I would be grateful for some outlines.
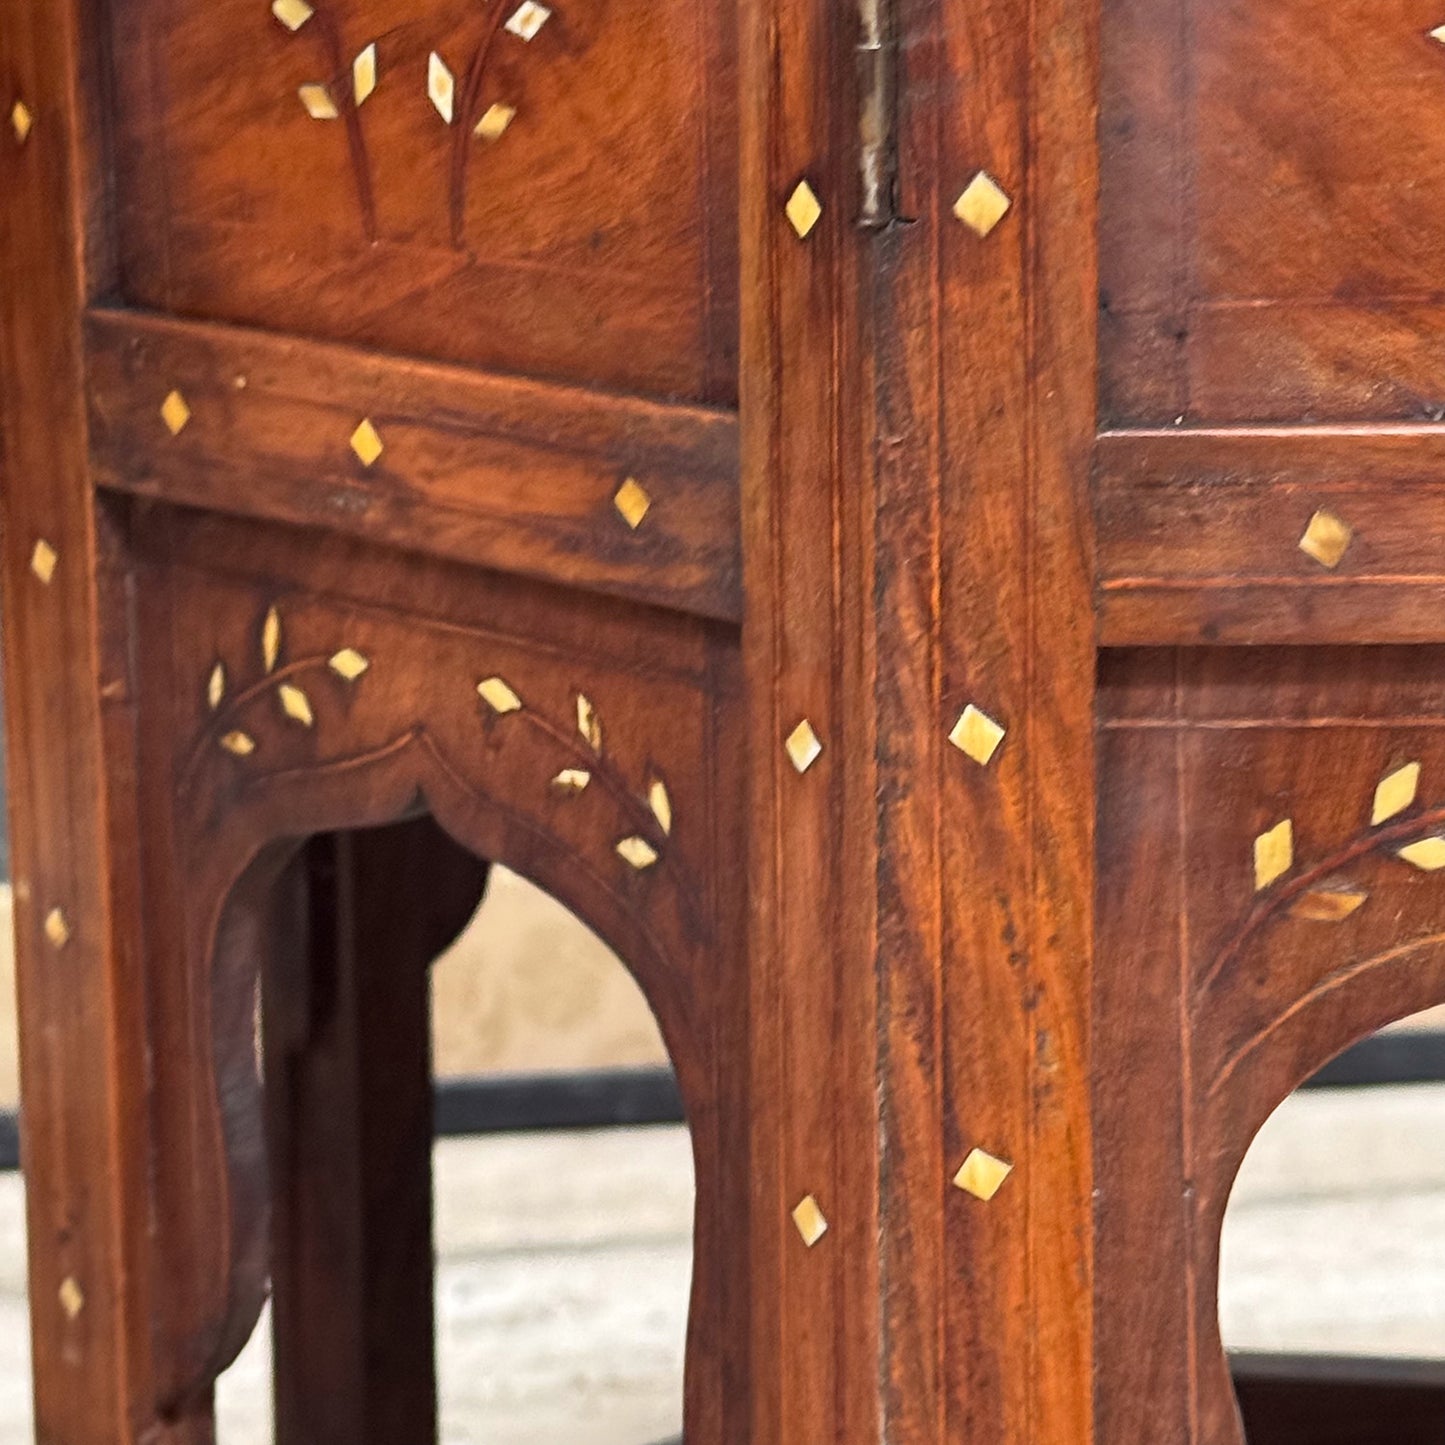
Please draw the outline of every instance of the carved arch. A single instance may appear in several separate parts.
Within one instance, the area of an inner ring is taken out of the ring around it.
[[[161,836],[147,852],[146,910],[156,997],[158,1097],[169,1101],[157,1127],[159,1208],[190,1215],[190,1229],[167,1230],[156,1265],[167,1277],[158,1352],[166,1407],[178,1413],[203,1396],[249,1335],[264,1299],[266,1225],[253,1007],[261,950],[280,946],[272,902],[287,859],[308,835],[383,825],[425,810],[462,848],[529,878],[573,911],[624,958],[652,1008],[675,1066],[691,1130],[697,1197],[685,1410],[690,1426],[722,1439],[747,1336],[739,1327],[748,1205],[742,1031],[740,870],[718,866],[735,853],[738,769],[719,714],[734,704],[733,658],[708,625],[615,607],[596,613],[580,599],[469,576],[464,594],[454,571],[435,608],[379,606],[364,598],[173,569],[155,616],[167,635],[149,695],[175,698],[176,726],[142,779]],[[175,619],[199,617],[208,625],[183,629]]]
[[[1439,805],[1417,808],[1412,785],[1408,804],[1358,832],[1321,861],[1294,866],[1262,893],[1205,971],[1195,999],[1193,1124],[1193,1293],[1200,1306],[1194,1335],[1200,1440],[1223,1445],[1245,1445],[1220,1327],[1218,1304],[1220,1249],[1226,1207],[1245,1158],[1261,1127],[1297,1088],[1344,1050],[1389,1024],[1445,1002],[1445,882],[1433,880],[1434,869],[1407,864],[1411,849],[1442,836],[1445,812]],[[1390,912],[1350,944],[1330,948],[1324,939],[1306,968],[1281,969],[1285,982],[1267,991],[1268,1007],[1259,1009],[1259,994],[1230,988],[1251,967],[1259,978],[1270,974],[1271,930],[1289,916],[1326,927],[1350,917],[1373,895],[1387,903],[1423,889],[1442,891],[1433,919],[1426,921],[1417,908],[1402,937]],[[1363,873],[1367,888],[1344,876],[1346,870]]]

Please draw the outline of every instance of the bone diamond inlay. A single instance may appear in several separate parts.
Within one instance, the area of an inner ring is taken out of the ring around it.
[[[1299,549],[1329,571],[1338,567],[1353,539],[1353,531],[1347,523],[1326,508],[1315,512],[1298,544]]]
[[[311,118],[320,121],[338,120],[340,112],[327,87],[319,83],[308,83],[298,87],[298,96],[303,106]]]
[[[192,414],[189,406],[181,392],[173,389],[165,399],[162,405],[160,414],[168,430],[173,437],[179,435],[190,422]]]
[[[12,129],[18,143],[23,145],[30,134],[34,123],[33,116],[29,108],[22,101],[16,101],[12,109],[10,118]]]
[[[42,538],[36,541],[31,555],[30,564],[32,572],[42,584],[49,585],[54,575],[59,560],[57,552],[49,542]]]
[[[1433,872],[1445,869],[1445,838],[1438,836],[1429,836],[1398,849],[1398,856],[1423,872]]]
[[[332,671],[348,682],[355,682],[370,668],[370,660],[356,649],[347,647],[337,652],[329,660],[328,664]]]
[[[276,19],[292,33],[299,31],[314,15],[313,7],[304,0],[273,0],[271,10]]]
[[[785,742],[785,750],[796,771],[800,774],[806,773],[823,751],[823,746],[810,721],[805,718],[791,732]]]
[[[370,418],[365,418],[357,427],[350,439],[352,449],[365,468],[371,468],[381,456],[385,449],[380,434]]]
[[[986,238],[1000,223],[1011,207],[1012,201],[1006,192],[986,172],[980,171],[974,177],[955,203],[953,210],[956,217],[980,238]]]
[[[827,1219],[814,1196],[809,1194],[791,1212],[793,1221],[805,1245],[811,1249],[819,1242],[827,1231],[829,1226]]]
[[[373,42],[367,46],[358,54],[353,62],[353,92],[355,104],[358,108],[364,104],[375,91],[378,81],[378,64],[377,45]]]
[[[988,766],[1006,736],[1006,728],[972,704],[968,704],[949,734],[949,741],[982,768]]]
[[[59,907],[50,910],[44,921],[44,930],[47,940],[56,951],[62,950],[71,939],[71,929],[64,913]]]
[[[551,17],[551,10],[533,0],[526,1],[513,13],[504,26],[509,32],[530,43]]]
[[[454,121],[456,84],[453,73],[437,52],[432,52],[429,57],[427,93],[437,111],[449,126]]]
[[[631,530],[635,530],[641,525],[652,505],[652,499],[645,489],[633,478],[629,477],[622,484],[614,496],[613,501],[616,509]]]
[[[1376,826],[1396,816],[1415,802],[1421,771],[1421,764],[1415,760],[1388,774],[1378,785],[1374,797],[1371,820],[1372,826]]]
[[[952,1181],[955,1186],[981,1200],[987,1202],[994,1197],[1013,1170],[1013,1165],[979,1148],[973,1148]]]
[[[505,715],[521,710],[523,704],[517,693],[500,676],[493,676],[477,684],[477,692],[486,703],[499,715]]]
[[[504,134],[517,114],[516,107],[498,102],[489,106],[478,122],[474,130],[474,134],[485,141],[494,143]]]
[[[648,869],[657,862],[659,856],[655,848],[642,837],[634,835],[622,839],[616,846],[616,852],[628,865],[639,872]]]
[[[1293,828],[1291,819],[1285,819],[1269,830],[1255,838],[1254,845],[1255,890],[1262,892],[1293,867]]]
[[[822,214],[822,205],[807,180],[801,180],[787,200],[785,211],[788,219],[799,238],[806,238],[815,227]]]

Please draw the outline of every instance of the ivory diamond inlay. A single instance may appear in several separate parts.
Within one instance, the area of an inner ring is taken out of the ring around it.
[[[192,414],[189,406],[181,392],[173,389],[165,399],[161,408],[161,417],[172,436],[178,436],[190,422]]]
[[[314,15],[313,7],[304,0],[273,0],[271,10],[276,19],[290,31],[294,33],[300,30]]]
[[[1013,1165],[979,1148],[975,1148],[969,1154],[953,1180],[956,1187],[986,1202],[994,1197],[1013,1170]]]
[[[327,87],[319,83],[308,83],[299,87],[298,95],[303,106],[311,118],[321,122],[339,119],[339,110]]]
[[[807,1247],[812,1248],[820,1241],[829,1228],[828,1222],[814,1195],[807,1195],[792,1211],[792,1218],[800,1236]]]
[[[533,0],[527,0],[513,13],[506,23],[505,29],[528,43],[536,36],[551,17],[551,10]]]
[[[636,530],[645,518],[652,504],[652,499],[645,489],[633,478],[628,477],[623,483],[613,498],[614,506],[630,528]]]
[[[990,763],[1006,735],[1006,728],[972,704],[968,704],[949,734],[949,741],[973,761],[985,767]]]
[[[785,741],[785,749],[796,771],[800,774],[806,773],[823,751],[823,746],[810,721],[805,718],[794,729]]]
[[[45,585],[49,585],[54,575],[58,562],[58,554],[52,545],[43,538],[36,541],[31,555],[30,566],[33,574]]]
[[[495,142],[501,138],[517,114],[515,107],[499,102],[493,104],[483,113],[474,130],[476,136],[488,142]]]
[[[352,435],[350,442],[352,449],[364,466],[369,469],[378,461],[385,449],[379,433],[370,418],[365,418],[358,426]]]
[[[981,238],[987,237],[1000,223],[1011,207],[1011,198],[987,172],[979,171],[955,202],[953,210],[956,217]]]
[[[1374,797],[1371,820],[1372,827],[1400,814],[1415,801],[1422,767],[1417,760],[1407,764],[1386,776],[1378,785]]]
[[[799,237],[806,238],[814,228],[822,214],[822,206],[807,180],[801,180],[787,201],[785,209],[788,220]]]
[[[520,710],[523,705],[519,696],[501,677],[493,676],[477,684],[477,692],[488,705],[499,715],[506,715]]]
[[[1254,849],[1255,891],[1261,891],[1272,884],[1293,866],[1293,835],[1292,820],[1285,819],[1266,832],[1255,838]]]
[[[427,93],[437,111],[448,125],[453,124],[455,109],[455,79],[453,73],[437,52],[433,51],[429,56]]]
[[[1300,550],[1331,571],[1338,566],[1352,542],[1354,534],[1350,526],[1335,514],[1326,509],[1316,511],[1298,545]]]

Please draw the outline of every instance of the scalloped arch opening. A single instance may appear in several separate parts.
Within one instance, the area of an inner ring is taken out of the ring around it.
[[[279,1360],[275,1409],[294,1431],[315,1371],[345,1370],[346,1328],[338,1346],[323,1340],[312,1301],[320,1268],[325,1290],[366,1316],[366,1290],[382,1289],[396,1318],[370,1342],[351,1340],[381,1377],[366,1408],[423,1411],[423,1401],[396,1399],[426,1374],[416,1351],[435,1318],[442,1437],[524,1438],[529,1417],[541,1440],[578,1433],[623,1445],[677,1434],[682,1422],[684,1353],[690,1310],[696,1174],[711,1177],[712,1158],[683,1126],[644,1137],[615,1133],[438,1141],[435,1154],[436,1315],[431,1315],[431,1249],[408,1272],[401,1257],[347,1261],[348,1232],[426,1232],[433,1214],[425,1176],[432,1144],[427,1064],[444,1073],[669,1062],[665,1034],[687,1038],[693,1021],[673,996],[655,1016],[643,981],[674,965],[659,954],[634,970],[581,909],[593,900],[585,879],[544,847],[489,869],[430,814],[416,810],[397,824],[331,831],[261,851],[221,907],[216,966],[218,1058],[234,1071],[239,1003],[247,963],[236,952],[263,957],[262,1052],[276,1273],[271,1331],[258,1331],[217,1394],[226,1445],[270,1438],[267,1344]],[[264,951],[244,921],[265,916],[276,929]],[[399,1330],[405,1337],[391,1367],[375,1365]],[[342,1205],[337,1180],[356,1181],[363,1197]],[[369,1198],[366,1172],[381,1166],[383,1198]],[[587,1020],[606,1013],[602,1035],[587,1038]],[[345,1117],[347,1099],[356,1098],[362,1123]],[[233,1114],[227,1127],[243,1137],[246,1122]]]
[[[1439,1008],[1395,1022],[1335,1052],[1324,1069],[1278,1103],[1253,1135],[1228,1186],[1217,1236],[1218,1334],[1228,1352],[1242,1438],[1250,1445],[1290,1445],[1303,1440],[1349,1440],[1354,1445],[1432,1437],[1445,1428],[1445,1167],[1439,1140],[1445,1124],[1445,1078],[1427,1060],[1445,1057],[1445,1009]]]

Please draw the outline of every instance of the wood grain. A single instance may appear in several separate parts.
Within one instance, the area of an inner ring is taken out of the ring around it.
[[[736,416],[724,411],[649,402],[438,366],[403,364],[368,352],[264,333],[112,311],[91,313],[86,331],[93,474],[100,483],[147,496],[360,535],[500,569],[724,618],[740,615]],[[621,517],[612,499],[630,476],[646,490],[653,504],[635,531]],[[364,417],[376,426],[386,450],[366,468],[349,442]],[[185,397],[192,419],[174,438],[160,419],[160,404],[174,388]]]

